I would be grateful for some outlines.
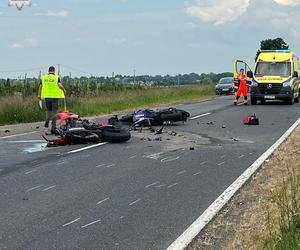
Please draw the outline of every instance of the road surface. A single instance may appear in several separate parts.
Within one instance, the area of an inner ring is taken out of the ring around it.
[[[288,129],[298,118],[300,114],[299,103],[292,106],[277,103],[253,106],[232,106],[232,97],[221,97],[209,101],[184,104],[176,106],[190,112],[193,118],[186,123],[167,127],[160,141],[146,129],[141,133],[134,132],[132,140],[121,144],[106,144],[80,151],[75,150],[83,149],[89,145],[76,145],[46,149],[39,133],[35,133],[0,139],[0,249],[159,249],[165,249],[246,169]],[[259,117],[261,125],[257,126],[246,126],[242,124],[242,116],[255,113]]]

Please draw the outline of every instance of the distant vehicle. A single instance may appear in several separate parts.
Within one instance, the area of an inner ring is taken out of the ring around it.
[[[300,92],[300,80],[299,76],[300,70],[300,62],[296,55],[289,50],[272,50],[268,51],[262,50],[259,54],[256,63],[254,74],[246,62],[240,60],[236,60],[234,76],[236,80],[239,69],[243,68],[248,77],[247,82],[250,82],[251,86],[250,94],[251,96],[251,104],[254,105],[259,101],[263,103],[267,100],[281,100],[288,104],[292,105],[295,102],[299,102]]]
[[[233,94],[235,93],[234,84],[234,78],[232,77],[224,77],[226,78],[221,78],[217,84],[216,85],[215,89],[216,95],[229,94]]]

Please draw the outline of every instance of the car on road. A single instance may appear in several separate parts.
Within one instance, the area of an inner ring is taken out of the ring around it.
[[[223,79],[222,77],[216,85],[215,88],[216,95],[229,94],[233,94],[235,93],[234,84],[234,78],[232,77],[224,77]]]

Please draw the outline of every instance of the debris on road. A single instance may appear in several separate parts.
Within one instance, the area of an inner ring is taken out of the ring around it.
[[[259,118],[255,116],[257,115],[254,114],[253,115],[249,115],[244,117],[243,119],[243,123],[246,125],[259,125]]]
[[[6,129],[8,130],[5,130],[5,133],[10,133],[10,130]]]
[[[222,125],[222,128],[226,128],[226,125]]]

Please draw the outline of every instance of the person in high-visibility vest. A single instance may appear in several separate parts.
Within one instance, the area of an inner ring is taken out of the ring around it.
[[[237,77],[239,81],[239,87],[236,93],[236,96],[234,101],[234,105],[237,105],[237,103],[241,95],[243,95],[244,99],[244,105],[247,105],[248,93],[247,80],[247,76],[244,72],[244,69],[241,69],[240,72]]]
[[[47,129],[49,126],[49,122],[51,119],[51,132],[54,133],[56,132],[56,115],[58,112],[58,107],[59,99],[61,99],[65,98],[65,95],[66,91],[62,83],[61,82],[59,75],[55,75],[55,67],[51,66],[48,71],[47,75],[42,76],[38,91],[38,98],[41,100],[45,100],[46,108],[46,118],[45,125],[44,125]]]

